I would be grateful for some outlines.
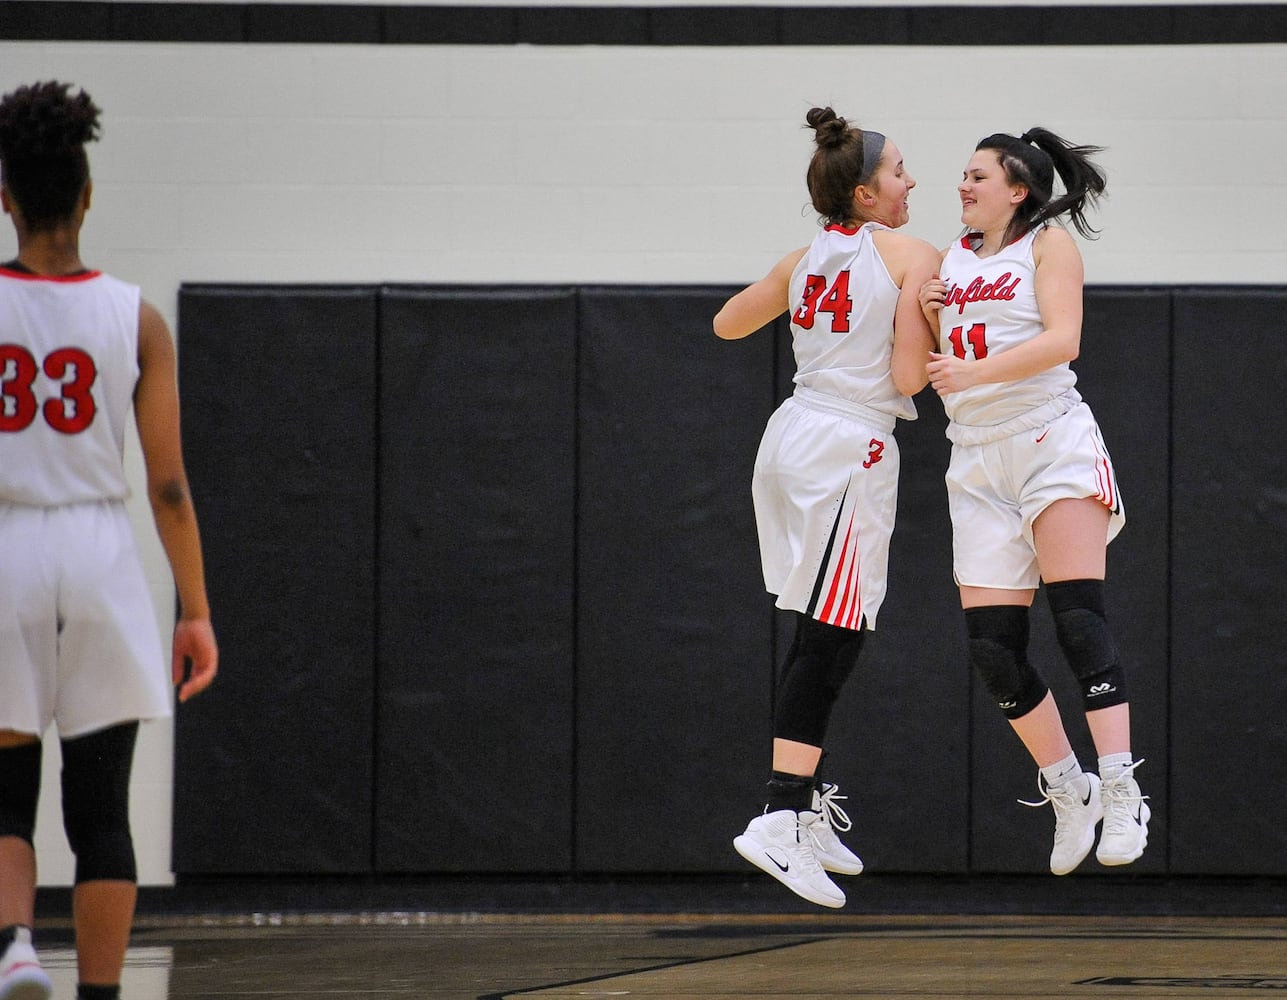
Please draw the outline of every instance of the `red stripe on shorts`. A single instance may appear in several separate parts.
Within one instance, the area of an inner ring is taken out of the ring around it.
[[[1096,469],[1096,477],[1098,484],[1098,499],[1111,510],[1116,510],[1117,503],[1116,492],[1116,486],[1111,464],[1100,440],[1097,435],[1094,443],[1097,454]]]
[[[859,571],[858,540],[854,533],[854,518],[857,512],[851,512],[846,534],[832,577],[826,601],[818,617],[820,621],[848,628],[856,628],[855,622],[861,619],[861,601]],[[844,585],[843,594],[839,593],[843,579]],[[841,598],[837,606],[838,593]]]

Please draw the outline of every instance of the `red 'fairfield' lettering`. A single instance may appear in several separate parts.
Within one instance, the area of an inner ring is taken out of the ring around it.
[[[1005,272],[992,282],[984,283],[982,277],[975,277],[965,289],[955,285],[949,289],[944,306],[958,305],[958,314],[963,314],[965,305],[972,302],[1004,300],[1013,301],[1015,297],[1015,290],[1022,279],[1018,277],[1012,279],[1011,272]]]

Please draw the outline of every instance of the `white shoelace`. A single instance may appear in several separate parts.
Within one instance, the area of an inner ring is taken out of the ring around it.
[[[1039,774],[1038,786],[1042,796],[1041,800],[1034,802],[1019,800],[1020,804],[1031,807],[1039,808],[1049,803],[1055,811],[1056,819],[1054,838],[1056,845],[1062,843],[1068,836],[1072,828],[1072,819],[1078,810],[1085,809],[1089,804],[1074,790],[1072,780],[1056,788],[1051,788],[1045,781],[1044,777]]]
[[[1129,826],[1137,823],[1134,805],[1149,797],[1138,792],[1138,786],[1127,780],[1133,777],[1133,772],[1145,759],[1141,759],[1126,766],[1120,774],[1114,778],[1103,780],[1101,785],[1105,808],[1105,830],[1120,833]]]
[[[817,823],[806,823],[799,819],[799,814],[797,814],[797,833],[795,846],[789,849],[796,857],[802,870],[808,874],[820,873],[824,870],[816,855],[816,850],[822,847],[817,834],[813,828]]]
[[[1038,786],[1043,798],[1036,802],[1018,800],[1022,805],[1038,808],[1050,803],[1055,812],[1054,849],[1056,856],[1068,844],[1069,838],[1075,834],[1080,837],[1084,828],[1075,817],[1090,804],[1074,789],[1072,780],[1057,788],[1052,788],[1044,782],[1044,778],[1039,775]]]
[[[838,794],[838,785],[825,782],[822,790],[819,794],[820,802],[820,812],[825,823],[837,830],[847,833],[852,827],[852,822],[843,808],[837,804],[837,800],[847,800],[847,796]]]
[[[1057,813],[1061,810],[1069,810],[1082,807],[1086,805],[1073,790],[1071,781],[1054,789],[1046,783],[1044,777],[1038,776],[1038,786],[1041,797],[1038,801],[1016,800],[1021,804],[1030,807],[1039,808],[1049,804],[1055,809]]]

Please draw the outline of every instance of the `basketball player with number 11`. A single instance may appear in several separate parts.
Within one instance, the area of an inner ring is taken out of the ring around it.
[[[1094,415],[1078,393],[1070,363],[1081,350],[1083,263],[1073,237],[1058,222],[1065,214],[1083,237],[1094,234],[1083,213],[1104,192],[1105,178],[1090,157],[1099,149],[1074,145],[1041,127],[1017,136],[999,133],[980,140],[958,187],[966,233],[943,252],[939,272],[920,289],[920,303],[938,336],[938,351],[930,354],[926,374],[947,410],[952,454],[946,479],[953,531],[954,571],[966,620],[970,662],[1038,767],[1039,805],[1051,804],[1056,818],[1050,870],[1059,876],[1074,871],[1095,844],[1096,826],[1104,820],[1095,857],[1103,866],[1125,865],[1140,857],[1147,842],[1149,807],[1135,780],[1125,673],[1105,618],[1106,547],[1124,525],[1124,511],[1111,460]],[[1043,583],[1059,643],[1081,690],[1083,708],[1098,756],[1098,773],[1083,772],[1063,726],[1058,706],[1043,677],[1028,660],[1029,608]]]

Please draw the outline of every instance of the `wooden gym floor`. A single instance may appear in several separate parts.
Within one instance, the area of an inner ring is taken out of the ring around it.
[[[1091,885],[1065,899],[1066,909],[1098,912],[1053,913],[1041,895],[1011,896],[1007,887],[979,912],[947,912],[962,905],[951,889],[877,907],[901,912],[848,912],[796,907],[764,879],[728,896],[729,886],[688,897],[696,912],[612,912],[598,901],[570,900],[542,909],[535,895],[509,912],[386,908],[340,911],[150,914],[141,908],[123,982],[123,1000],[215,1000],[273,998],[308,1000],[503,1000],[507,998],[664,998],[668,1000],[827,1000],[842,997],[938,1000],[1043,1000],[1047,998],[1245,1000],[1287,989],[1287,925],[1281,880],[1251,885],[1244,900],[1197,890],[1156,900],[1149,915],[1128,883]],[[75,967],[67,920],[56,916],[37,920],[37,945],[55,985],[55,1000],[74,996]],[[669,898],[617,909],[628,911],[684,901],[683,887],[672,887]],[[1071,886],[1077,883],[1050,878],[1023,885]],[[921,904],[922,913],[905,912],[904,903]]]

